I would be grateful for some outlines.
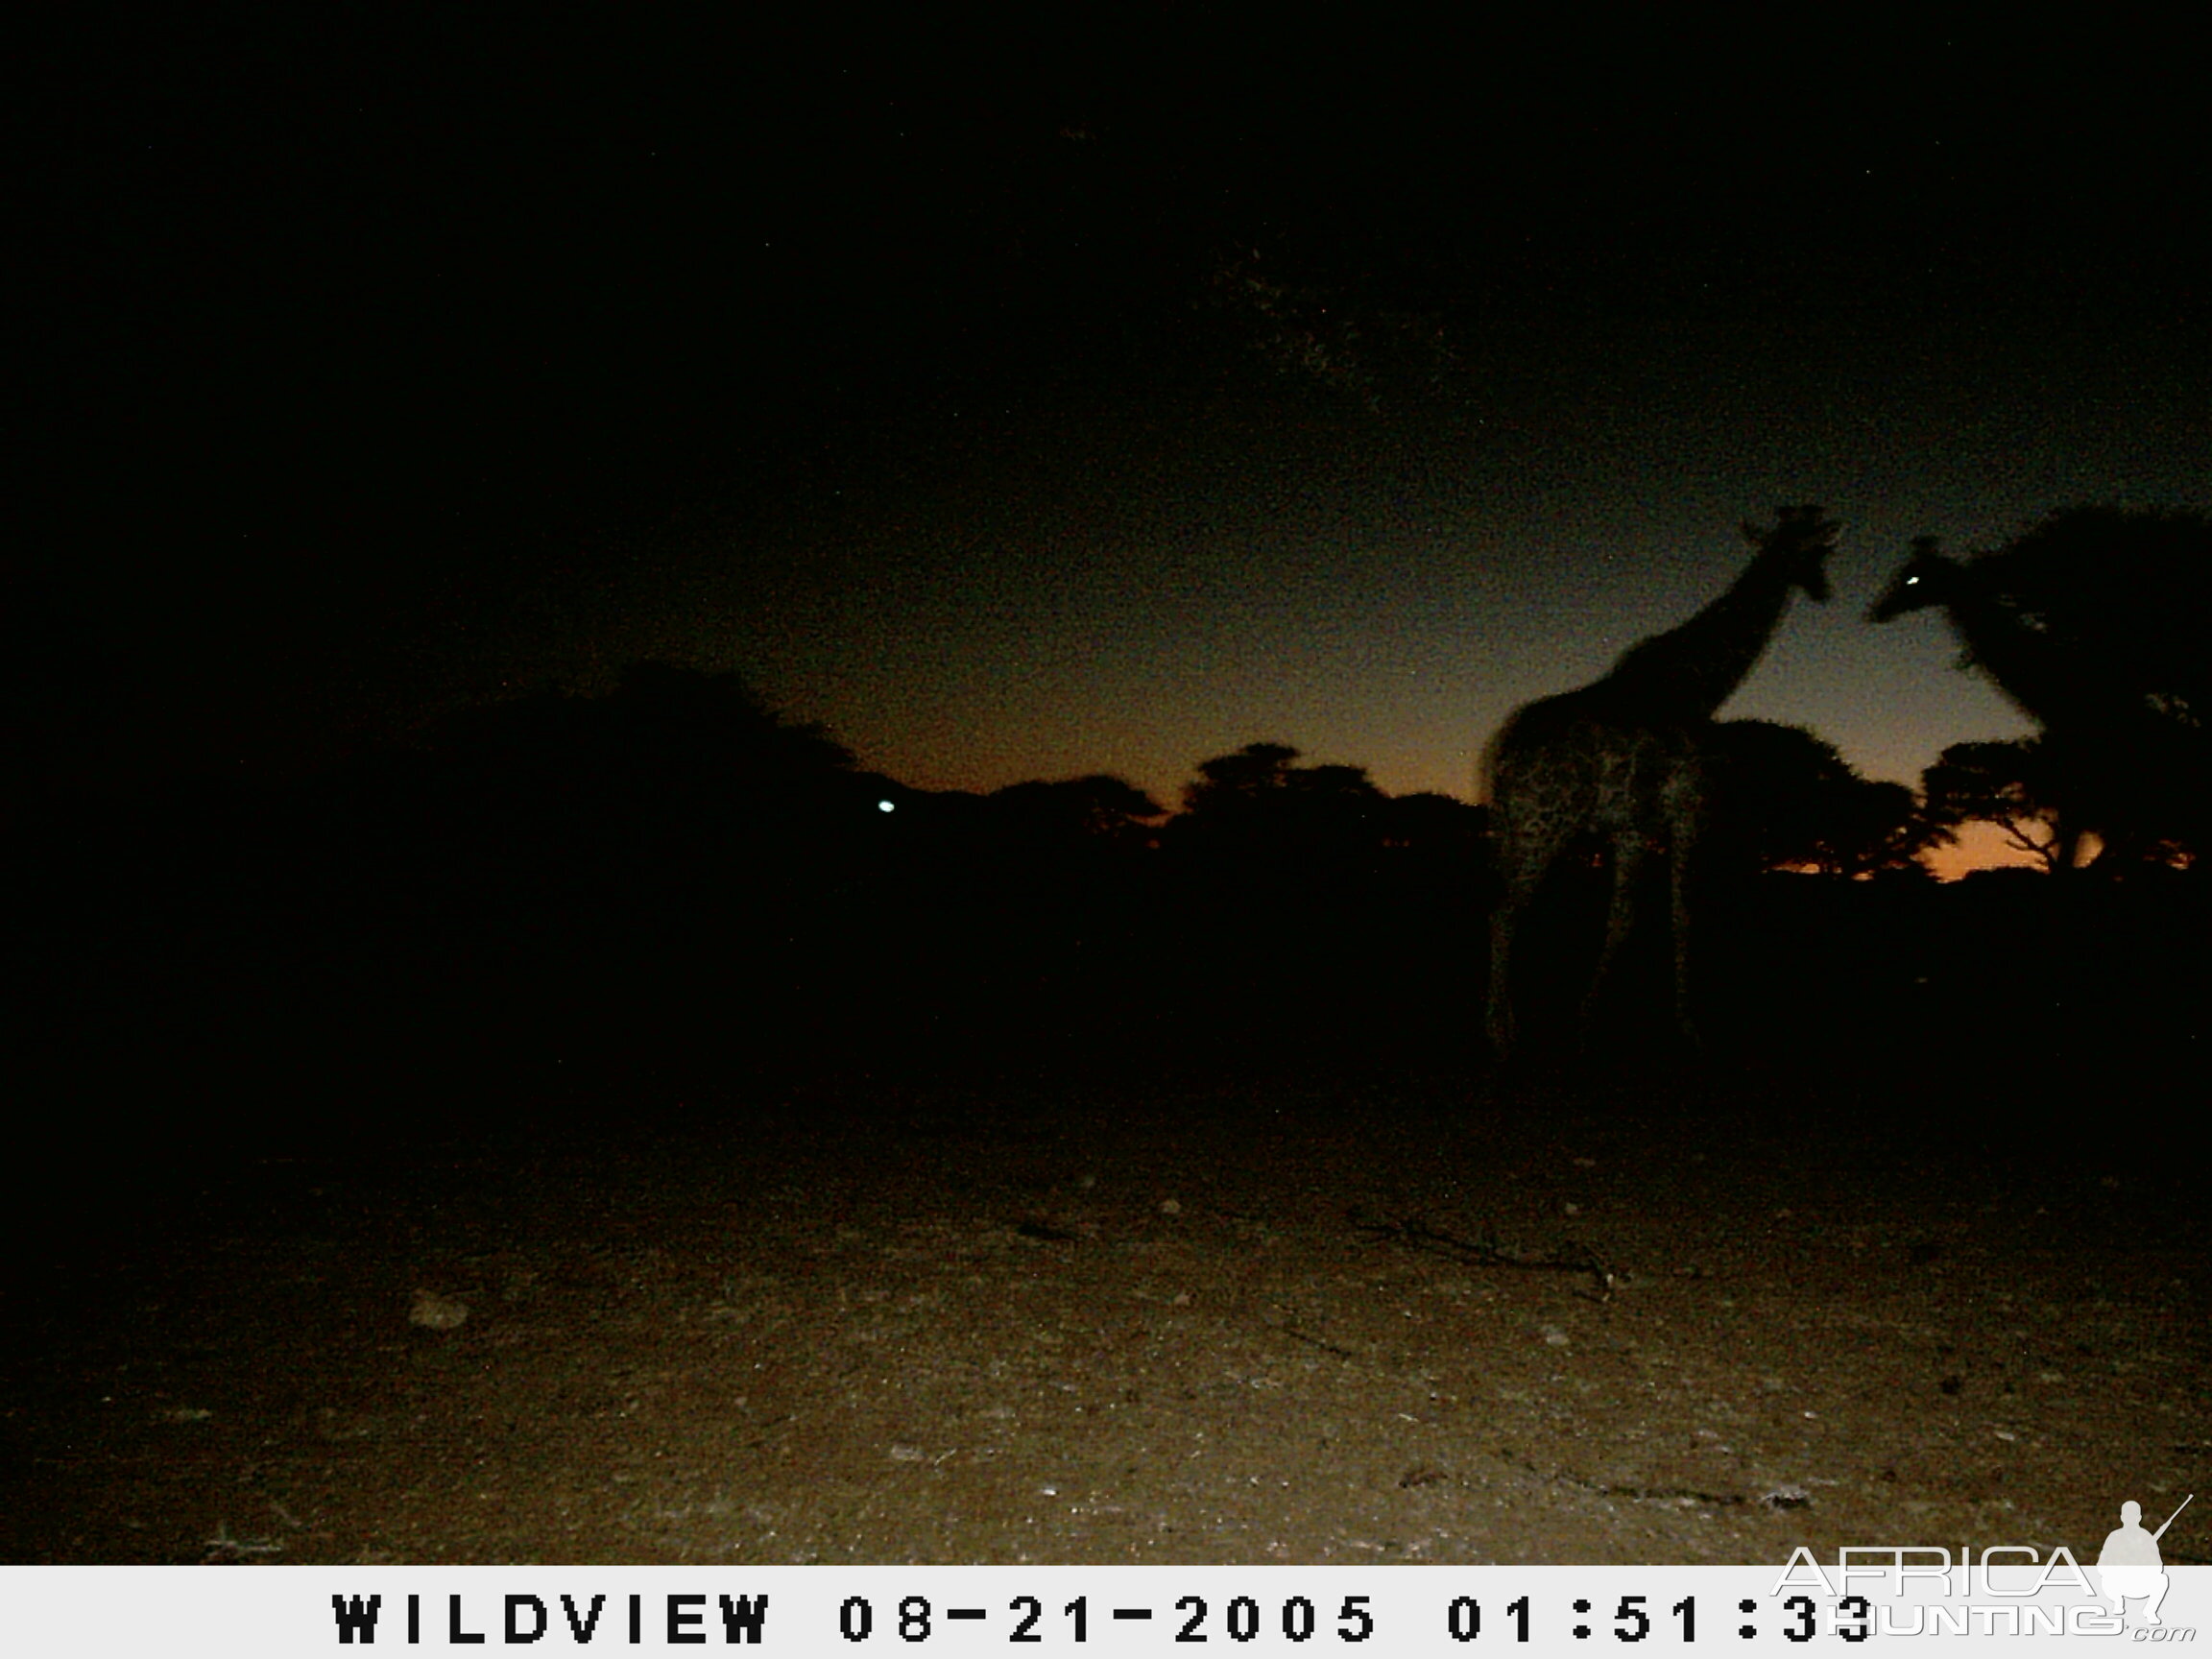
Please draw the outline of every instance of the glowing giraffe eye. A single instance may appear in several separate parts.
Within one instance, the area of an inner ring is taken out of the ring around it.
[[[1916,575],[1907,577],[1905,585],[1909,586],[1917,585],[1922,579]]]

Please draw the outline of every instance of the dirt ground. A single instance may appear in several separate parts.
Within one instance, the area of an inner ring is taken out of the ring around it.
[[[240,1162],[177,1215],[94,1254],[60,1248],[11,1293],[0,1395],[0,1551],[10,1563],[927,1563],[1779,1562],[1796,1543],[2063,1543],[2089,1558],[2128,1497],[2156,1518],[2212,1480],[2204,1190],[2193,1175],[2103,1156],[2092,1128],[2045,1135],[2010,1157],[1793,1119],[1786,1098],[1753,1085],[1727,1100],[1456,1087],[918,1088],[857,1080],[582,1128],[336,1157]],[[2212,1559],[2203,1522],[2167,1537],[2168,1561]]]

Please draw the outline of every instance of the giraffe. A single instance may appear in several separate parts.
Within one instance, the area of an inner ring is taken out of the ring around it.
[[[1965,664],[1977,667],[2019,710],[2036,723],[2076,789],[2058,806],[2056,870],[2074,870],[2082,834],[2095,832],[2106,850],[2131,837],[2121,823],[2138,816],[2126,809],[2155,786],[2162,741],[2172,737],[2126,687],[2104,685],[2068,661],[2063,650],[2006,597],[1995,583],[1979,577],[1975,565],[1942,555],[1938,537],[1914,537],[1910,557],[1867,613],[1870,621],[1885,623],[1911,613],[1940,608],[1963,651]]]
[[[1796,589],[1820,602],[1829,596],[1825,566],[1837,526],[1811,505],[1782,508],[1774,527],[1742,526],[1757,552],[1748,567],[1725,592],[1682,625],[1635,644],[1597,683],[1518,708],[1492,739],[1483,766],[1503,893],[1492,912],[1487,1033],[1501,1056],[1511,1051],[1517,1033],[1510,976],[1516,935],[1548,874],[1568,851],[1595,834],[1612,855],[1610,904],[1603,948],[1581,1011],[1585,1027],[1635,921],[1639,877],[1661,846],[1669,855],[1675,1021],[1692,1043],[1688,868],[1707,805],[1706,754],[1716,713],[1758,661]]]

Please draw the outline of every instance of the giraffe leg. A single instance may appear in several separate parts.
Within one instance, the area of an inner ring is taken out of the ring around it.
[[[1690,846],[1686,837],[1678,839],[1670,858],[1671,918],[1672,937],[1674,1015],[1678,1032],[1686,1044],[1695,1048],[1701,1045],[1694,1014],[1692,989],[1692,907],[1688,891],[1688,878]]]
[[[1633,929],[1642,874],[1650,851],[1645,836],[1632,831],[1613,836],[1611,886],[1606,931],[1599,961],[1581,1007],[1580,1018],[1585,1034],[1592,1028],[1604,992],[1618,967],[1622,953]]]
[[[1509,1053],[1517,1038],[1517,1023],[1511,993],[1510,970],[1515,929],[1527,905],[1520,880],[1514,878],[1495,905],[1490,916],[1490,964],[1485,1021],[1485,1032],[1495,1052],[1501,1057]]]
[[[1692,1049],[1701,1046],[1694,1011],[1693,983],[1694,926],[1691,884],[1702,817],[1702,775],[1695,772],[1669,793],[1670,892],[1675,1023],[1680,1037]]]
[[[1495,1052],[1502,1058],[1510,1052],[1517,1039],[1517,1019],[1512,994],[1511,965],[1518,926],[1530,908],[1557,849],[1539,841],[1508,837],[1502,845],[1499,857],[1505,885],[1492,911],[1490,921],[1490,969],[1485,1023],[1486,1034]]]

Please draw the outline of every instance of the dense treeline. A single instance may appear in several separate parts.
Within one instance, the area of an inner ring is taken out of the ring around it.
[[[661,1099],[796,1072],[1424,1070],[1480,1076],[1485,916],[1493,898],[1483,809],[1441,795],[1388,796],[1358,766],[1309,763],[1278,742],[1207,758],[1172,804],[1109,776],[1024,782],[987,795],[921,792],[867,771],[825,732],[782,717],[736,678],[642,663],[605,697],[543,693],[478,709],[306,779],[180,782],[121,794],[67,786],[42,704],[15,697],[0,837],[10,876],[5,1071],[31,1155],[63,1191],[178,1158],[296,1137],[377,1146],[432,1125],[502,1114],[524,1127],[569,1103]],[[1921,543],[1876,616],[1941,604],[1973,669],[1992,675],[2043,727],[2025,742],[1953,746],[1915,791],[1862,779],[1816,734],[1759,721],[1711,729],[1714,817],[1695,864],[1697,975],[1709,1058],[1888,1096],[1906,1085],[1974,1114],[2063,1114],[2092,1098],[2198,1100],[2212,918],[2202,859],[2208,764],[2200,656],[2173,613],[2200,614],[2212,529],[2194,517],[2078,511],[1965,563]],[[1592,850],[1540,898],[1525,991],[1538,1049],[1637,1069],[1665,1048],[1662,939],[1637,940],[1593,1029],[1571,1022],[1602,932],[1607,880]],[[1936,884],[1918,857],[1969,820],[1996,823],[2046,866]],[[2124,649],[2132,612],[2081,570],[2098,560],[2155,589],[2141,651]]]
[[[1113,777],[1022,783],[987,796],[916,791],[864,771],[825,733],[780,718],[735,679],[645,664],[602,699],[543,694],[474,712],[401,747],[280,787],[186,782],[138,796],[64,798],[17,814],[11,830],[15,951],[34,969],[14,1008],[12,1051],[42,1060],[30,1086],[51,1110],[204,1125],[272,1109],[373,1125],[475,1095],[803,1067],[1396,1064],[1474,1069],[1488,882],[1481,809],[1439,795],[1386,796],[1356,766],[1300,764],[1296,750],[1264,742],[1202,762],[1174,812]],[[1893,1054],[1951,1030],[1986,1048],[2123,1023],[2142,1041],[2178,1036],[2196,958],[2185,951],[2202,883],[2177,870],[2118,885],[1990,877],[1941,889],[1911,857],[1926,838],[1908,790],[1863,782],[1810,733],[1749,722],[1727,727],[1732,814],[1706,865],[1703,968],[1718,1043],[1790,1056]],[[1571,872],[1548,899],[1536,990],[1567,1007],[1601,928],[1602,874]],[[1638,974],[1658,972],[1631,962],[1605,1042],[1640,1046]]]

